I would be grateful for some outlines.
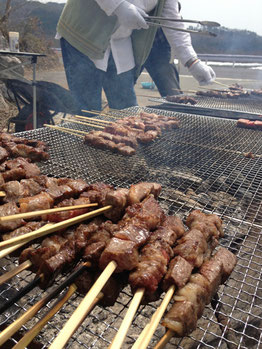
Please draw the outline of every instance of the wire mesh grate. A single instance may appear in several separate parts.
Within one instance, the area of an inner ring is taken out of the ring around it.
[[[183,109],[183,112],[190,113],[194,113],[196,112],[205,115],[226,117],[236,119],[241,118],[241,114],[245,113],[249,115],[249,118],[255,117],[255,119],[258,119],[258,115],[261,115],[262,105],[262,96],[256,96],[240,97],[235,99],[225,98],[221,98],[202,96],[193,96],[197,103],[193,105],[182,103],[178,103],[167,101],[165,97],[153,98],[149,98],[150,101],[156,102],[164,104],[163,108],[173,107],[178,109]]]
[[[261,133],[257,131],[238,129],[235,121],[165,111],[146,109],[146,111],[177,117],[182,125],[179,129],[167,132],[151,144],[139,147],[136,154],[130,158],[84,145],[81,138],[49,129],[39,129],[22,133],[21,136],[43,140],[49,144],[50,160],[40,164],[42,172],[51,176],[67,176],[86,179],[90,183],[97,181],[103,181],[118,186],[126,186],[139,181],[158,181],[163,187],[159,200],[160,204],[167,214],[176,214],[184,220],[192,209],[198,208],[207,213],[215,213],[222,217],[224,224],[225,235],[220,242],[238,256],[238,263],[230,278],[225,285],[221,286],[217,295],[206,309],[203,316],[199,321],[197,330],[187,337],[181,339],[173,338],[165,348],[259,348],[262,344],[262,284],[261,279],[262,251],[262,183],[261,179],[262,151]],[[97,305],[69,341],[67,348],[106,348],[117,332],[132,297],[131,290],[127,286],[121,293],[114,306],[107,308]],[[37,338],[37,344],[42,348],[48,347],[82,299],[80,295],[73,295],[68,302],[48,323]],[[162,300],[148,304],[140,306],[130,329],[123,348],[130,348]],[[1,325],[5,327],[43,296],[37,287],[0,317]],[[33,279],[34,274],[24,271],[0,288],[0,302],[6,301],[10,295]],[[1,273],[7,272],[17,261],[16,257],[8,257],[0,261]],[[54,299],[23,327],[23,331],[32,327],[55,301]],[[164,329],[159,325],[150,344],[151,349],[164,333]],[[62,126],[89,131],[91,127],[68,123]],[[139,112],[139,107],[126,110],[125,115],[133,115]],[[244,155],[251,151],[255,157],[250,159]],[[105,120],[115,120],[113,115]],[[61,276],[56,281],[56,285],[62,280]],[[12,346],[18,339],[12,338]]]

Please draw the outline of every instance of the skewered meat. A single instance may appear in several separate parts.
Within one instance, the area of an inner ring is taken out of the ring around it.
[[[1,145],[7,149],[7,150],[12,157],[22,157],[31,159],[33,161],[45,161],[49,159],[49,154],[46,152],[38,148],[35,148],[31,146],[24,144],[17,144],[13,142],[8,142]]]
[[[220,284],[225,282],[233,270],[236,264],[236,256],[225,248],[221,248],[211,259],[203,264],[198,274],[193,274],[190,279],[189,283],[179,290],[174,298],[174,304],[165,317],[162,324],[173,331],[175,336],[181,337],[187,335],[196,329],[197,321],[202,315],[205,305],[209,303],[211,299],[217,291]]]
[[[168,130],[179,127],[179,123],[177,119],[172,119],[152,113],[152,114],[141,112],[139,116],[128,117],[117,121],[117,122],[108,124],[103,131],[92,131],[85,136],[84,143],[103,149],[109,149],[114,152],[119,152],[120,154],[130,156],[134,154],[138,145],[138,142],[145,143],[151,142],[152,140],[161,135],[162,130]]]
[[[197,102],[195,98],[188,96],[182,96],[175,95],[171,96],[166,96],[166,100],[170,102],[186,104],[190,104],[193,105],[197,104]]]
[[[138,248],[145,244],[150,235],[150,231],[156,228],[162,221],[164,217],[163,211],[151,193],[148,197],[141,202],[127,207],[126,212],[122,220],[118,224],[120,229],[114,232],[114,236],[107,245],[100,258],[99,264],[102,269],[106,267],[109,262],[113,260],[118,263],[117,272],[121,272],[123,270],[132,270],[138,263],[139,259]]]
[[[49,214],[43,217],[46,220],[50,222],[60,222],[77,216],[86,213],[90,211],[90,208],[81,208],[83,209],[78,209],[67,211],[58,212]],[[81,198],[76,199],[70,198],[71,199],[66,199],[59,203],[56,207],[64,207],[69,206],[80,205],[89,204],[90,200],[87,198],[83,197]]]
[[[238,119],[237,123],[237,127],[244,128],[246,128],[256,130],[262,130],[262,121],[253,121],[245,119]]]
[[[170,263],[169,267],[162,284],[162,289],[167,290],[172,284],[179,288],[183,287],[188,281],[194,267],[200,267],[204,261],[208,259],[218,243],[218,238],[224,234],[222,228],[222,222],[220,218],[212,213],[208,215],[198,210],[193,210],[186,219],[186,225],[191,229],[181,239],[177,241],[177,244],[173,250],[175,257]]]
[[[236,99],[240,97],[246,97],[250,96],[250,92],[248,91],[244,91],[243,89],[237,88],[232,88],[229,88],[229,90],[214,90],[202,91],[198,91],[197,90],[196,95],[210,97],[227,99],[226,98]]]
[[[167,216],[162,223],[151,235],[146,245],[142,249],[140,255],[140,260],[135,270],[130,273],[129,278],[129,282],[133,292],[138,288],[144,288],[146,296],[151,295],[157,290],[159,283],[167,271],[167,266],[169,261],[173,254],[171,246],[173,246],[177,238],[182,236],[185,232],[181,220],[177,217],[171,216]]]
[[[48,149],[47,148],[46,143],[42,141],[32,139],[28,139],[20,137],[17,137],[12,134],[3,132],[1,133],[0,134],[0,142],[4,143],[9,142],[13,142],[17,144],[25,144],[34,147],[44,150]]]
[[[30,162],[30,159],[26,159],[22,157],[18,157],[18,158],[5,161],[0,167],[1,172],[14,169],[19,168],[23,169],[25,172],[25,178],[29,178],[40,175],[40,168],[35,164]]]

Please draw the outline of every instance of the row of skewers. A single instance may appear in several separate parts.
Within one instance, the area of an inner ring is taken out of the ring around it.
[[[140,112],[138,115],[130,116],[127,119],[124,114],[114,122],[99,119],[76,116],[66,120],[72,123],[80,124],[90,126],[100,129],[96,131],[85,132],[80,130],[74,130],[58,126],[44,125],[64,132],[74,134],[83,138],[84,143],[90,146],[101,149],[107,149],[125,156],[133,156],[140,144],[147,144],[153,141],[157,138],[161,136],[163,132],[170,130],[179,128],[179,121],[175,118],[171,118],[167,116],[144,112]]]
[[[146,348],[176,289],[173,306],[165,318],[163,323],[168,331],[159,348],[172,336],[185,336],[196,328],[198,319],[221,283],[225,282],[231,273],[236,263],[236,257],[225,248],[221,248],[213,255],[219,239],[223,234],[222,223],[219,217],[213,214],[207,215],[197,210],[191,212],[186,220],[187,232],[179,217],[165,215],[157,200],[161,190],[161,184],[144,182],[132,185],[128,188],[114,188],[110,185],[103,183],[88,184],[81,180],[63,179],[54,179],[50,178],[41,178],[42,191],[36,195],[30,194],[27,201],[24,193],[11,196],[6,187],[6,195],[1,209],[7,205],[16,205],[16,212],[1,214],[0,223],[3,240],[0,245],[2,255],[19,250],[20,270],[1,277],[4,281],[24,268],[32,270],[36,275],[33,286],[38,285],[45,289],[50,286],[58,275],[75,267],[64,283],[54,288],[50,293],[7,328],[0,335],[0,346],[4,343],[45,304],[65,287],[71,284],[65,301],[76,291],[86,294],[80,305],[52,344],[50,348],[62,348],[95,304],[103,301],[105,305],[113,304],[121,290],[127,283],[131,286],[134,296],[123,322],[110,347],[119,349],[123,343],[135,313],[140,303],[158,299],[160,294],[165,291],[165,297],[160,307],[133,347],[138,348]],[[50,315],[41,324],[23,337],[15,347],[24,348],[48,320]],[[85,199],[85,210],[90,210],[90,205],[97,205],[100,209],[85,213],[80,210],[71,210],[79,199]],[[43,221],[27,222],[28,216],[16,216],[20,214],[39,215]],[[39,240],[40,246],[28,245],[31,241],[53,232],[52,236]],[[41,206],[41,200],[48,203],[47,211],[38,211]],[[88,223],[78,224],[95,215],[100,215]],[[19,224],[14,231],[12,226],[2,226],[10,222]],[[53,206],[60,210],[69,209],[61,213],[51,211]],[[37,182],[41,175],[28,178]],[[29,234],[22,230],[26,227],[30,229]],[[98,277],[98,270],[104,271]],[[21,251],[26,243],[27,247]]]
[[[252,96],[262,96],[262,89],[246,89],[242,86],[236,83],[237,84],[228,85],[215,81],[216,84],[222,85],[225,89],[221,89],[201,88],[204,90],[196,90],[198,91],[193,90],[183,91],[183,93],[189,93],[192,95],[178,95],[180,94],[169,95],[165,97],[166,101],[174,103],[184,104],[197,105],[198,101],[192,94],[196,96],[209,97],[224,99],[235,99]],[[176,90],[177,93],[181,93],[181,90]]]

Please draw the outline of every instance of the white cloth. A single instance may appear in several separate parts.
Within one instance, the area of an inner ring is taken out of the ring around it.
[[[112,50],[112,54],[116,65],[117,73],[119,74],[132,69],[135,65],[131,39],[131,35],[132,31],[127,28],[120,26],[116,32],[113,35],[111,39],[110,44],[105,54],[103,59],[93,61],[97,68],[106,71],[108,64],[108,59],[110,54],[110,50]],[[169,29],[163,28],[163,30],[168,41],[177,58],[180,60],[183,65],[191,58],[197,56],[197,55],[192,46],[190,34]],[[181,18],[178,7],[178,0],[166,0],[162,14],[163,17]],[[107,15],[112,15],[114,11],[120,3],[125,0],[95,0],[101,8],[105,11]],[[158,0],[127,0],[136,6],[141,8],[147,12],[151,11],[156,5]],[[165,24],[179,28],[185,29],[185,23],[171,22],[165,21]]]
[[[189,69],[190,72],[194,78],[198,81],[200,86],[202,86],[210,84],[215,80],[216,76],[216,75],[213,69],[201,61],[198,61],[192,65]]]
[[[133,53],[132,44],[131,38],[132,30],[121,25],[112,36],[110,41],[110,45],[106,51],[103,59],[92,60],[97,68],[106,72],[108,64],[108,60],[110,53],[110,49],[112,53],[118,74],[131,70],[135,67],[135,62]],[[151,11],[157,4],[157,0],[127,0],[131,3],[147,12]],[[99,6],[108,14],[108,7],[111,11],[113,7],[114,9],[111,13],[115,10],[114,6],[110,8],[110,1],[96,0]],[[112,2],[116,4],[117,0],[114,0]]]

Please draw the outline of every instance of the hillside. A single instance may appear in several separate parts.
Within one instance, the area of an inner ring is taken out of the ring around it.
[[[192,34],[192,40],[195,50],[199,53],[215,53],[238,54],[262,55],[262,36],[258,36],[256,33],[245,30],[231,30],[227,28],[222,27],[218,28],[211,30],[217,34],[217,38],[202,36],[203,35]],[[56,31],[56,26],[64,5],[53,2],[51,2],[44,4],[36,1],[18,0],[12,0],[12,9],[9,26],[11,30],[17,30],[26,24],[28,19],[34,17],[38,18],[41,28],[41,30],[48,40],[52,42],[52,46],[58,46],[59,42],[54,39]],[[0,12],[2,13],[6,2],[0,1]]]

